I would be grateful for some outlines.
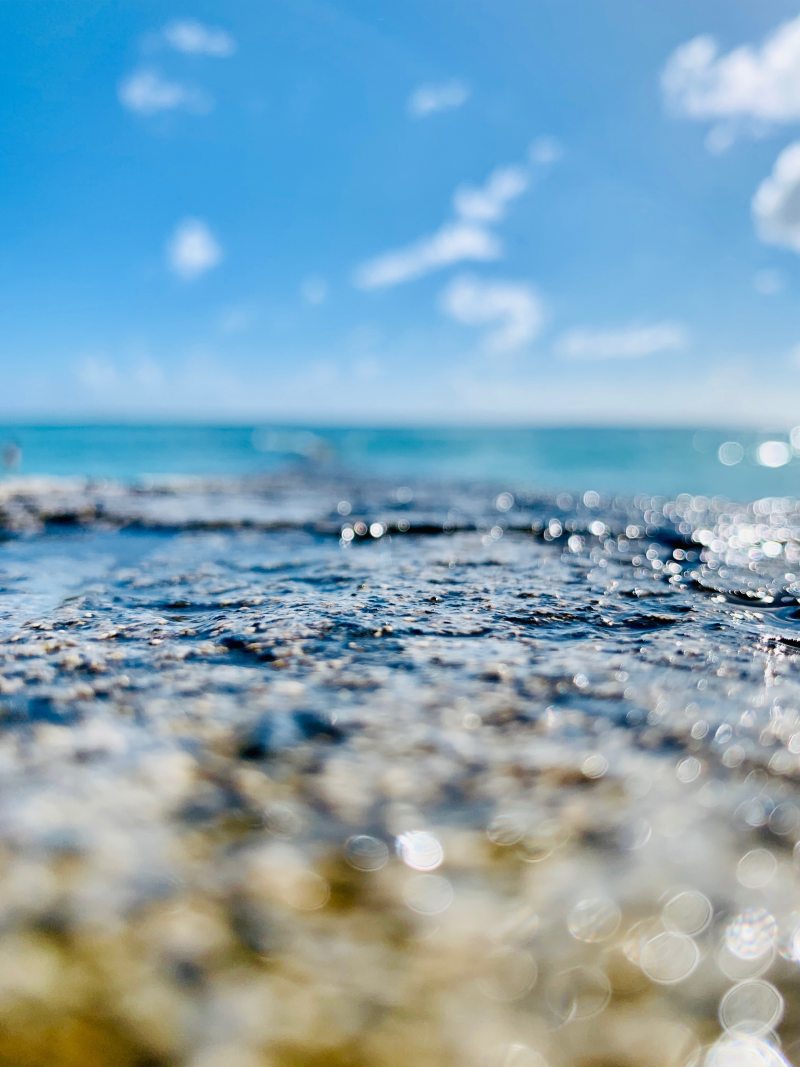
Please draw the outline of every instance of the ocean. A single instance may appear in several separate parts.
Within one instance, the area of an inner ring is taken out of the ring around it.
[[[520,428],[427,428],[393,429],[252,426],[98,424],[82,426],[0,425],[0,446],[17,445],[21,451],[15,473],[129,479],[150,475],[250,475],[291,466],[402,479],[468,480],[500,482],[532,489],[675,495],[683,492],[718,495],[741,501],[762,497],[800,494],[800,449],[793,449],[790,431],[652,429]]]
[[[0,480],[0,1063],[153,1067],[781,1067],[800,1062],[800,504],[790,435],[646,430],[339,430],[276,428],[6,427],[8,473]]]

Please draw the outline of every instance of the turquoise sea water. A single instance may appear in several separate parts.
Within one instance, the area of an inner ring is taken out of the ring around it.
[[[800,438],[796,433],[794,451],[790,433],[727,430],[568,428],[426,428],[398,429],[185,425],[95,425],[84,426],[8,425],[0,426],[0,444],[13,474],[50,475],[134,479],[149,475],[238,475],[259,473],[293,465],[400,479],[479,480],[545,490],[588,490],[628,494],[641,492],[672,495],[682,492],[716,494],[736,499],[800,495]]]

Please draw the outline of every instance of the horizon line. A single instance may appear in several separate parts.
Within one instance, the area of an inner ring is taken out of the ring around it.
[[[95,414],[10,416],[0,413],[0,429],[20,429],[159,428],[257,429],[272,426],[281,428],[326,431],[338,430],[369,431],[571,431],[649,431],[787,433],[800,424],[800,414],[796,422],[786,420],[741,422],[718,420],[701,421],[620,420],[599,421],[575,419],[525,420],[520,418],[468,417],[462,420],[430,417],[389,418],[372,420],[308,416],[246,415],[221,418],[217,416],[180,414],[152,416],[134,414],[104,416]]]

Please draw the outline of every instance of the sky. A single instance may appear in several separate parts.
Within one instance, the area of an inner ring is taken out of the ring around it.
[[[1,419],[274,419],[323,423],[795,424],[800,406],[800,4],[777,0],[733,4],[726,0],[333,0],[135,0],[3,0],[0,4],[0,193]]]

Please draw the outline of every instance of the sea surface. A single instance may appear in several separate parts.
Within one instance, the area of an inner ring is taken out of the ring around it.
[[[596,429],[442,428],[390,429],[266,426],[156,425],[28,426],[0,424],[0,448],[12,446],[17,473],[80,476],[128,480],[148,474],[250,475],[292,467],[402,479],[415,478],[504,482],[533,489],[676,495],[681,492],[720,495],[740,501],[775,495],[800,495],[800,428],[794,433],[787,427],[778,430]]]
[[[800,511],[791,435],[668,431],[354,431],[16,427],[20,466],[0,479],[0,1065],[11,1067],[782,1067],[800,1063]]]

